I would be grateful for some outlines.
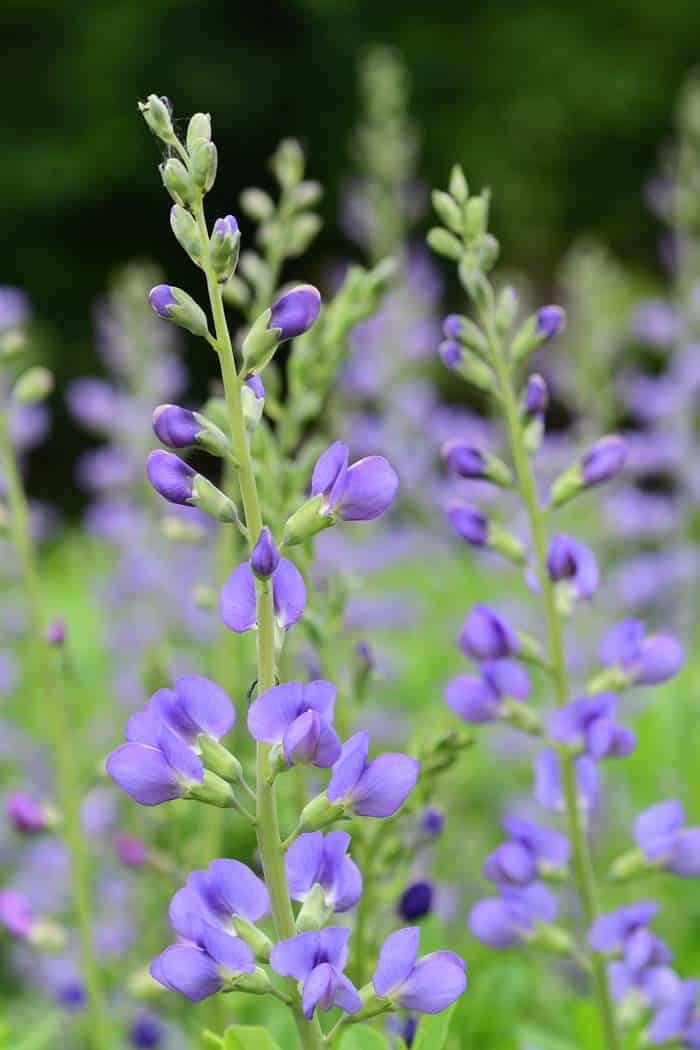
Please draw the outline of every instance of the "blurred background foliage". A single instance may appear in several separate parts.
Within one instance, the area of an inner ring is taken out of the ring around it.
[[[526,267],[546,285],[573,237],[587,231],[603,237],[622,258],[655,262],[656,224],[643,205],[643,185],[672,126],[674,100],[684,75],[700,56],[700,22],[696,0],[588,0],[578,4],[560,0],[443,0],[434,6],[412,0],[265,0],[257,4],[187,0],[60,0],[4,0],[0,10],[2,141],[0,230],[5,252],[0,282],[23,286],[32,297],[59,382],[94,369],[91,308],[117,266],[132,259],[153,258],[165,263],[170,281],[192,287],[192,272],[172,241],[165,214],[168,204],[153,170],[157,159],[136,111],[136,100],[151,91],[172,95],[180,115],[204,108],[213,112],[223,173],[210,202],[215,211],[234,211],[241,187],[260,182],[271,150],[283,135],[299,136],[308,151],[310,174],[325,184],[324,227],[311,268],[305,263],[304,276],[323,284],[329,262],[352,251],[337,227],[339,192],[351,166],[347,142],[358,113],[356,68],[363,47],[372,42],[391,43],[403,53],[412,78],[412,110],[423,137],[420,171],[427,185],[444,183],[452,161],[461,160],[474,184],[490,184],[496,191],[495,226],[510,264]],[[84,437],[61,425],[51,455],[34,464],[33,487],[65,506],[77,497],[61,487]],[[196,382],[203,385],[211,362],[190,360]]]

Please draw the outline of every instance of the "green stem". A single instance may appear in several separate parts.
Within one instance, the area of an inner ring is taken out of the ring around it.
[[[221,289],[209,266],[206,251],[208,235],[202,202],[194,210],[204,250],[204,267],[231,430],[231,439],[238,466],[239,482],[251,552],[263,527],[259,497],[242,407],[241,392],[242,381],[236,370],[234,354],[225,314]],[[296,936],[296,927],[287,882],[284,853],[280,838],[275,786],[268,782],[269,766],[267,745],[258,742],[256,751],[257,839],[271,905],[271,911],[278,938],[287,939]],[[257,580],[256,587],[258,634],[257,657],[258,694],[274,686],[276,677],[274,605],[270,580]],[[292,1008],[303,1050],[322,1050],[325,1042],[317,1017],[309,1021],[304,1018],[297,998]]]
[[[5,412],[0,412],[0,454],[6,479],[12,539],[21,563],[25,586],[30,608],[34,665],[42,710],[46,712],[56,758],[56,780],[70,855],[73,910],[80,940],[84,978],[88,997],[91,1042],[95,1050],[105,1050],[109,1045],[109,1030],[101,978],[92,946],[92,910],[89,861],[80,821],[80,784],[76,769],[76,744],[69,721],[62,672],[54,675],[46,633],[47,624],[36,552],[31,533],[29,508]]]
[[[498,383],[513,461],[521,494],[526,507],[531,529],[537,572],[544,608],[548,640],[549,658],[556,705],[560,707],[569,703],[569,692],[562,624],[557,608],[554,588],[547,570],[548,539],[545,514],[539,504],[534,476],[524,441],[518,406],[509,367],[491,317],[483,317],[489,344],[491,361]],[[568,833],[571,844],[573,869],[587,927],[591,926],[599,913],[595,875],[586,832],[578,802],[574,756],[562,753],[560,757],[562,784]],[[619,1050],[621,1045],[615,1015],[615,1009],[608,982],[605,960],[597,952],[590,952],[590,959],[595,995],[608,1050]]]

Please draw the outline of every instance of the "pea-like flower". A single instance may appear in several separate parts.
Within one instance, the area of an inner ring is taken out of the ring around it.
[[[700,827],[686,827],[686,817],[682,805],[676,800],[669,800],[657,804],[646,810],[637,817],[634,827],[634,837],[637,845],[651,864],[658,867],[664,868],[681,877],[700,877]]]
[[[300,836],[291,846],[286,855],[286,866],[289,889],[292,899],[304,902],[316,885],[321,887],[325,906],[332,912],[342,913],[354,907],[362,893],[362,877],[358,867],[347,854],[351,839],[348,833],[340,831],[332,831],[325,836],[320,832],[307,833]]]
[[[417,781],[420,765],[415,759],[400,753],[385,753],[368,762],[369,736],[368,732],[359,732],[349,739],[343,746],[340,756],[334,766],[327,790],[327,798],[331,803],[340,804],[360,816],[382,818],[392,816],[400,809]]]
[[[477,547],[482,547],[487,545],[489,534],[489,522],[487,516],[476,507],[462,500],[456,500],[450,502],[447,508],[447,517],[451,526],[458,536],[471,545]]]
[[[599,439],[588,451],[584,456],[581,463],[581,476],[584,486],[591,487],[599,485],[611,480],[621,472],[627,459],[628,451],[627,443],[618,435],[608,435]]]
[[[478,902],[469,914],[468,926],[473,935],[484,944],[496,949],[507,949],[520,944],[534,935],[538,923],[552,923],[556,917],[558,909],[557,897],[538,881],[524,887],[500,886],[500,897],[486,899]]]
[[[169,918],[175,932],[185,940],[196,941],[200,921],[205,921],[228,932],[235,930],[235,918],[242,918],[252,925],[267,915],[270,907],[268,891],[263,881],[241,862],[226,858],[212,861],[207,870],[198,870],[191,872],[184,886],[174,894],[169,907]]]
[[[565,534],[558,534],[551,539],[547,560],[547,569],[550,577],[554,582],[567,581],[575,598],[584,600],[593,596],[598,587],[599,577],[597,562],[593,553],[586,545]]]
[[[565,867],[570,856],[570,845],[566,836],[528,820],[511,817],[504,819],[503,826],[510,840],[501,844],[487,858],[484,865],[484,876],[500,885],[527,886],[542,876]]]
[[[396,471],[384,457],[378,456],[366,457],[349,466],[349,449],[342,441],[336,441],[320,456],[313,470],[311,485],[311,497],[323,496],[323,505],[321,513],[325,516],[346,521],[367,521],[377,518],[387,511],[395,499],[399,483]]]
[[[420,879],[408,885],[399,898],[397,909],[399,916],[407,922],[415,922],[429,915],[432,909],[435,895],[435,890],[431,881],[424,879]]]
[[[272,305],[270,319],[268,325],[268,329],[278,329],[280,342],[299,336],[312,327],[319,315],[321,304],[321,296],[317,289],[308,283],[296,287],[285,293]]]
[[[648,1027],[647,1034],[649,1042],[654,1045],[678,1044],[690,1050],[696,1050],[700,1045],[700,1012],[698,1008],[698,994],[700,990],[700,982],[691,979],[680,982],[673,999],[656,1013]]]
[[[559,757],[555,751],[546,749],[538,754],[535,763],[535,798],[542,807],[554,811],[564,811],[565,805],[562,787]],[[599,789],[599,778],[596,763],[589,755],[583,754],[574,761],[575,768],[578,804],[586,809],[591,809],[597,800]]]
[[[255,577],[250,561],[246,561],[237,567],[222,587],[220,594],[220,615],[225,625],[234,632],[241,633],[254,629],[257,625]],[[286,631],[300,619],[306,606],[306,588],[302,575],[293,563],[287,559],[281,557],[271,576],[274,606],[277,623],[280,629]]]
[[[206,923],[201,922],[196,943],[180,943],[169,946],[151,963],[150,972],[155,980],[169,990],[179,993],[191,1001],[198,1002],[215,994],[226,987],[234,987],[238,979],[247,974],[252,976],[256,970],[253,952],[243,940]]]
[[[155,450],[149,454],[147,462],[147,474],[150,482],[154,489],[166,500],[177,505],[190,505],[194,495],[194,484],[198,474],[191,466],[178,456],[161,450]]]
[[[544,341],[548,341],[556,336],[563,329],[566,319],[565,312],[559,305],[546,305],[538,310],[536,316],[536,325],[537,331]]]
[[[548,732],[554,740],[583,750],[596,760],[606,757],[624,757],[632,752],[636,744],[635,733],[615,722],[616,698],[612,693],[600,693],[590,697],[582,697],[552,712],[547,721]]]
[[[605,666],[620,667],[631,684],[652,685],[666,681],[678,673],[684,663],[684,651],[682,645],[672,636],[662,634],[646,635],[645,622],[635,619],[624,619],[614,626],[603,639],[599,652],[600,659]]]
[[[50,825],[50,815],[45,807],[25,791],[17,791],[10,794],[7,799],[6,806],[6,812],[9,821],[16,830],[24,834],[35,834],[45,831]]]
[[[390,1000],[392,1004],[418,1013],[435,1014],[447,1009],[466,989],[467,983],[465,963],[460,957],[450,951],[438,951],[418,958],[420,931],[418,927],[407,927],[390,934],[383,944],[373,978],[374,992],[381,998]]]
[[[528,675],[524,668],[514,660],[502,659],[482,663],[480,676],[470,675],[457,675],[448,682],[445,691],[445,699],[448,705],[462,720],[475,724],[493,722],[506,715],[508,700],[524,701],[528,699],[531,687]]]
[[[333,765],[342,753],[340,740],[332,725],[336,693],[335,685],[323,680],[316,680],[308,683],[292,682],[274,687],[257,697],[248,711],[248,728],[253,738],[278,748],[289,766],[297,764],[313,764],[321,768],[327,768]]]
[[[278,942],[273,949],[270,958],[271,967],[282,976],[293,978],[302,985],[302,1008],[305,1017],[310,1020],[316,1009],[324,1012],[336,1006],[351,1014],[358,1012],[362,1004],[356,988],[343,972],[347,962],[349,929],[328,927],[319,932],[309,931],[292,938]]]
[[[494,661],[517,655],[520,649],[520,645],[517,635],[502,617],[488,606],[479,603],[473,607],[460,632],[459,643],[463,652],[474,660],[485,661]]]

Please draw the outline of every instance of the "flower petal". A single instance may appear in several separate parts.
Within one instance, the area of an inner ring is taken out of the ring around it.
[[[249,730],[254,739],[274,745],[280,743],[286,731],[302,710],[303,686],[298,682],[290,682],[272,688],[258,696],[249,709],[247,722]]]
[[[249,946],[241,939],[225,931],[210,924],[204,923],[203,928],[203,947],[218,964],[235,973],[253,973],[255,969],[255,961],[253,953]]]
[[[342,748],[340,756],[334,766],[327,790],[327,797],[332,802],[337,802],[349,796],[364,771],[369,747],[369,734],[363,731],[354,735],[346,741]]]
[[[281,558],[277,568],[273,574],[272,579],[274,606],[278,623],[283,630],[287,630],[300,619],[306,606],[306,588],[302,575],[293,563],[287,559]]]
[[[322,963],[314,968],[304,982],[302,997],[302,1006],[304,1017],[309,1021],[317,1008],[324,1012],[331,1008],[335,997],[337,981],[333,967],[326,963]]]
[[[182,797],[184,789],[183,781],[167,760],[160,749],[138,743],[126,743],[112,752],[106,761],[106,770],[113,781],[133,799],[141,805],[153,806]]]
[[[439,951],[430,954],[418,961],[401,987],[399,998],[400,1005],[407,1009],[429,1014],[439,1013],[452,1004],[465,990],[467,981],[464,962],[452,952]]]
[[[178,701],[190,721],[202,731],[218,740],[230,731],[235,721],[235,712],[231,700],[223,689],[210,679],[197,675],[186,675],[175,680],[175,693]]]
[[[335,508],[336,513],[345,521],[366,521],[375,519],[382,515],[393,503],[399,487],[399,480],[395,470],[385,458],[380,456],[370,456],[356,462],[348,469],[345,480],[344,490]]]
[[[353,811],[360,816],[377,817],[386,817],[391,816],[398,811],[415,785],[420,771],[419,763],[414,759],[399,753],[388,753],[380,756],[369,764],[362,775],[353,792]]]
[[[311,485],[311,496],[328,493],[340,475],[344,474],[347,469],[349,454],[348,446],[340,441],[336,441],[323,452],[317,461],[312,474]]]
[[[212,861],[209,865],[207,883],[208,890],[207,895],[208,899],[214,902],[217,908],[229,915],[239,915],[251,922],[256,922],[268,913],[270,905],[268,891],[263,881],[244,864],[233,859],[224,858]]]
[[[318,879],[324,852],[324,840],[321,832],[314,832],[301,835],[290,847],[286,855],[286,869],[290,894],[293,900],[303,900],[305,896]]]
[[[153,976],[171,990],[178,992],[193,1002],[198,1002],[218,992],[223,984],[217,964],[206,952],[197,947],[186,945],[174,945],[167,948],[160,956]]]
[[[280,941],[273,947],[270,958],[270,964],[273,970],[282,976],[291,977],[303,982],[315,967],[320,950],[320,933],[313,931],[308,931],[289,939]]]
[[[231,630],[237,633],[243,633],[255,627],[257,623],[256,608],[255,582],[253,573],[249,562],[244,562],[235,569],[224,584],[220,593],[220,615],[225,625]]]
[[[404,982],[414,967],[417,957],[420,939],[420,931],[418,927],[406,927],[391,934],[387,937],[381,949],[376,969],[373,978],[373,986],[378,996],[387,996]]]

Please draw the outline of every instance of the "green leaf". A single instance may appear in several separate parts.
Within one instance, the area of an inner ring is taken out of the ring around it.
[[[207,1029],[201,1032],[202,1043],[206,1050],[222,1050],[224,1043],[222,1038],[209,1030]]]
[[[365,1025],[353,1025],[347,1028],[339,1044],[339,1050],[389,1050],[389,1044],[385,1037],[377,1030]]]
[[[279,1046],[265,1029],[259,1026],[248,1026],[236,1025],[226,1029],[223,1044],[223,1050],[280,1050]]]
[[[446,1044],[452,1017],[455,1007],[454,1003],[449,1009],[437,1015],[423,1016],[419,1023],[417,1034],[414,1044],[414,1050],[444,1050]]]

